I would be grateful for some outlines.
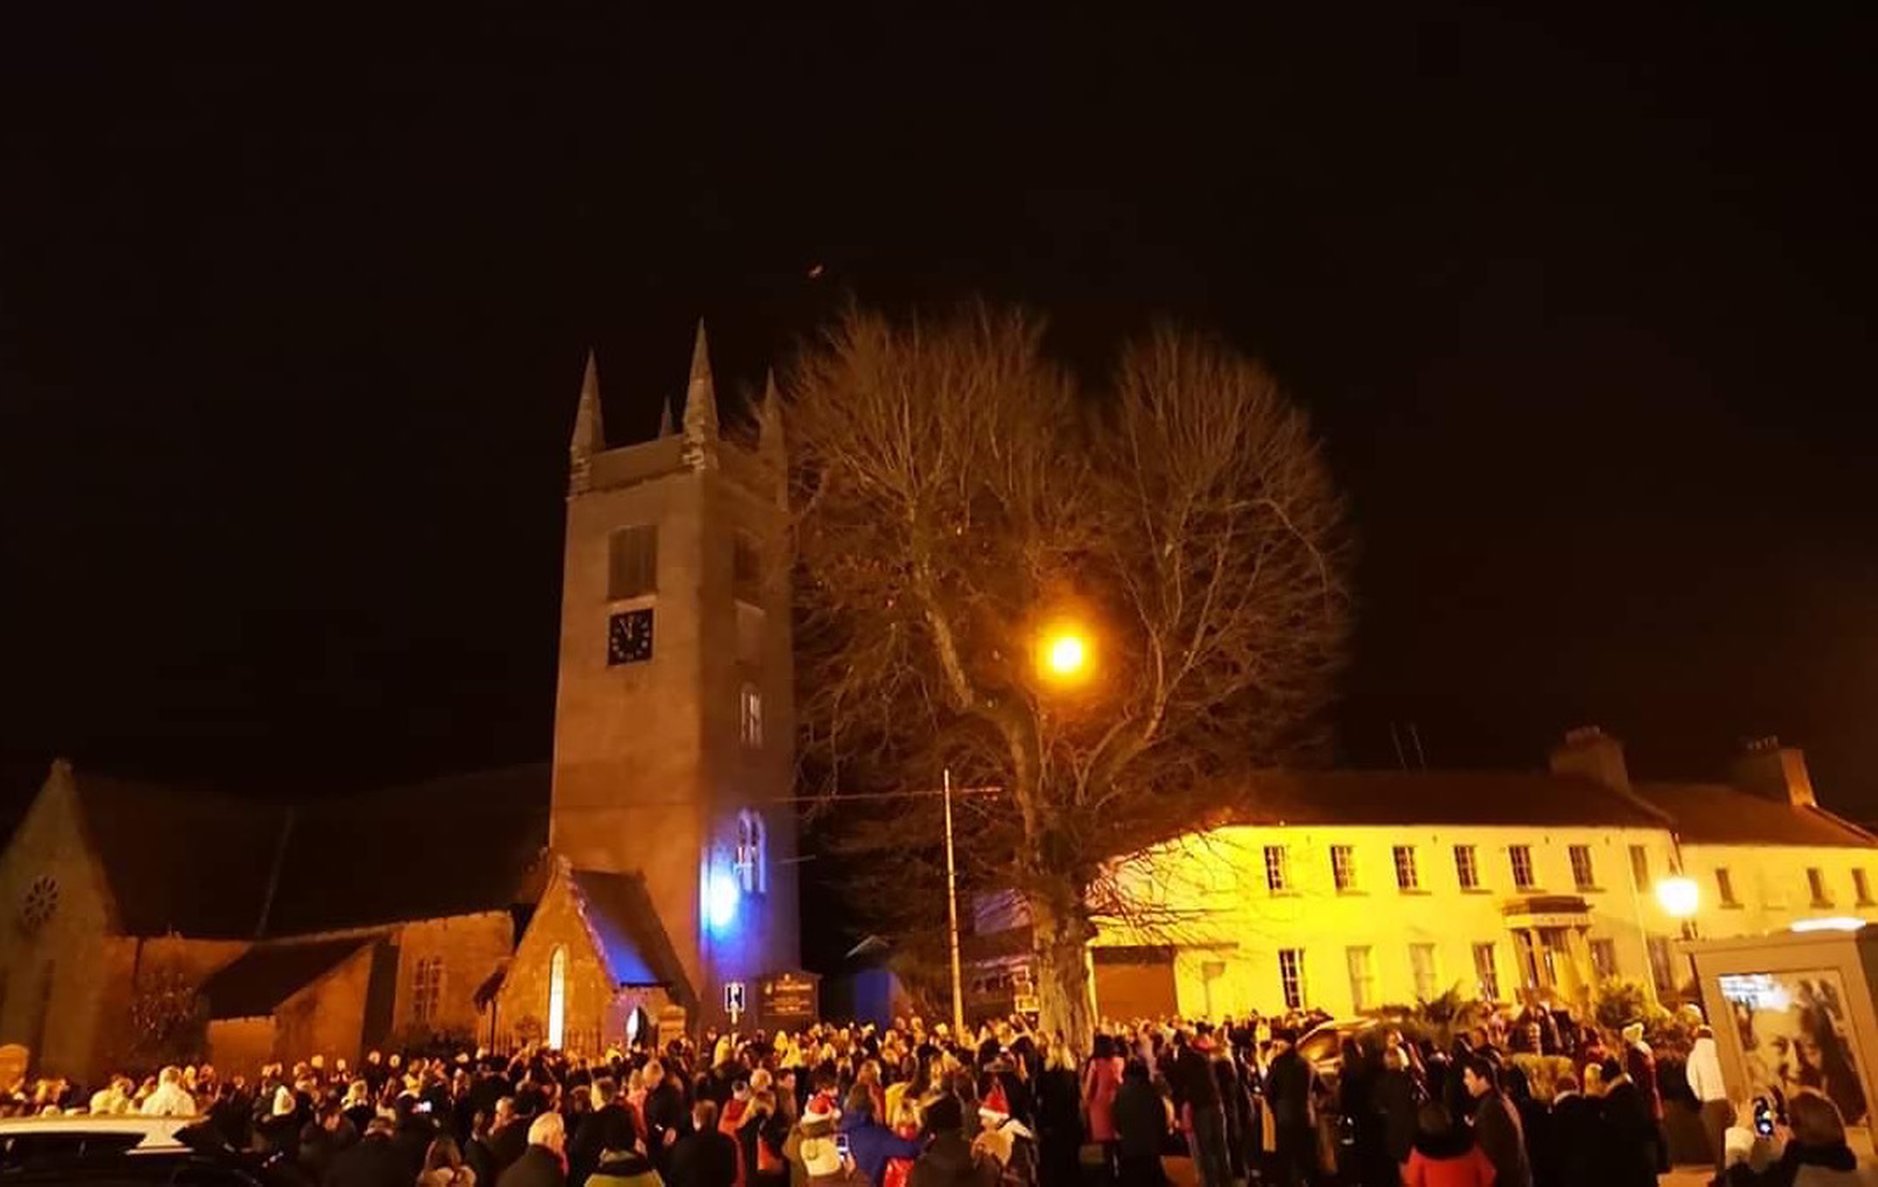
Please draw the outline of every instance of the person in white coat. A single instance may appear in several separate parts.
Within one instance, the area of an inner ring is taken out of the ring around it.
[[[198,1111],[196,1102],[182,1084],[183,1075],[181,1069],[175,1066],[166,1066],[160,1071],[158,1087],[143,1102],[141,1113],[146,1116],[175,1117],[195,1116]]]
[[[1710,1145],[1718,1179],[1725,1169],[1725,1134],[1734,1121],[1735,1112],[1723,1080],[1716,1042],[1712,1028],[1704,1025],[1697,1028],[1696,1036],[1686,1063],[1686,1075],[1689,1086],[1700,1106],[1701,1123]]]

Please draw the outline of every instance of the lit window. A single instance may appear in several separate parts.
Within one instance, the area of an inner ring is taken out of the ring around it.
[[[1375,1006],[1375,982],[1370,948],[1366,946],[1353,946],[1346,949],[1346,956],[1351,989],[1353,1011],[1361,1012]]]
[[[1648,890],[1650,885],[1649,865],[1647,847],[1634,844],[1629,846],[1629,852],[1633,878],[1633,887],[1639,891]]]
[[[565,946],[556,946],[551,954],[549,974],[546,1037],[547,1047],[559,1050],[563,1046],[565,1037],[566,981],[567,952]]]
[[[1536,884],[1535,880],[1530,845],[1514,845],[1509,847],[1509,853],[1512,876],[1515,887],[1521,890],[1532,889]]]
[[[1286,891],[1289,887],[1287,850],[1283,845],[1264,846],[1263,853],[1267,884],[1270,891],[1275,892]]]
[[[1420,1002],[1429,1002],[1438,996],[1438,982],[1435,945],[1430,943],[1414,943],[1409,946],[1410,963],[1416,996]]]
[[[1460,887],[1464,890],[1474,890],[1480,887],[1476,848],[1472,845],[1455,845],[1454,850],[1455,866]]]
[[[740,738],[744,747],[759,748],[763,745],[763,716],[761,692],[755,685],[746,683],[740,691]]]
[[[608,599],[618,600],[649,595],[657,591],[657,525],[639,525],[613,531],[609,540],[609,568]]]
[[[1353,891],[1356,886],[1356,870],[1353,847],[1348,845],[1332,845],[1330,849],[1333,877],[1336,889],[1341,892]]]
[[[1414,846],[1394,846],[1393,853],[1396,881],[1400,890],[1411,891],[1419,889],[1419,877],[1416,859],[1416,852]]]
[[[738,814],[738,837],[736,855],[736,865],[741,889],[746,894],[767,893],[767,843],[766,826],[761,815],[753,810],[745,809]]]
[[[421,1025],[429,1025],[438,1018],[443,976],[443,958],[437,954],[420,958],[415,964],[413,972],[412,1003],[411,1013],[414,1021]]]
[[[1589,947],[1592,966],[1599,981],[1611,980],[1617,976],[1615,941],[1609,938],[1590,939]]]
[[[1490,1001],[1499,1000],[1499,984],[1495,956],[1495,945],[1490,942],[1473,944],[1474,968],[1481,998]]]
[[[1304,1008],[1306,999],[1304,975],[1303,949],[1287,948],[1278,951],[1281,980],[1281,988],[1286,1008],[1295,1010]]]
[[[1715,871],[1719,905],[1726,907],[1734,907],[1740,905],[1735,893],[1730,869],[1724,867],[1718,867]]]
[[[1596,887],[1595,876],[1591,848],[1587,845],[1571,845],[1568,850],[1575,886],[1580,891],[1591,890]]]
[[[1867,906],[1873,905],[1868,874],[1865,868],[1854,868],[1851,873],[1855,892],[1856,905]]]
[[[1833,905],[1827,886],[1823,870],[1818,867],[1808,867],[1806,874],[1813,907],[1829,907]]]

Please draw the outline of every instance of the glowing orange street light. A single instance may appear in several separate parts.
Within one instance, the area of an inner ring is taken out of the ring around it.
[[[1087,677],[1093,661],[1093,646],[1086,633],[1074,624],[1053,625],[1042,633],[1038,650],[1038,664],[1040,672],[1045,678],[1060,684],[1076,683]]]

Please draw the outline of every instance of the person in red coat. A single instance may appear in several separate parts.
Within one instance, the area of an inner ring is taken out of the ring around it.
[[[1465,1126],[1456,1124],[1444,1106],[1435,1101],[1421,1106],[1417,1119],[1417,1132],[1408,1159],[1402,1166],[1403,1187],[1494,1187],[1495,1169]]]

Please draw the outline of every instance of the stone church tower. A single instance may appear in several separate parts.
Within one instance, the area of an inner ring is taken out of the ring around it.
[[[772,381],[760,407],[760,438],[754,451],[721,437],[705,332],[699,325],[680,425],[675,431],[668,410],[656,439],[615,448],[606,446],[596,364],[588,359],[571,443],[549,847],[573,869],[638,877],[689,983],[673,996],[691,996],[706,1023],[722,1019],[725,982],[744,981],[754,1008],[759,976],[799,966],[795,845],[792,677],[784,452],[778,402]]]

